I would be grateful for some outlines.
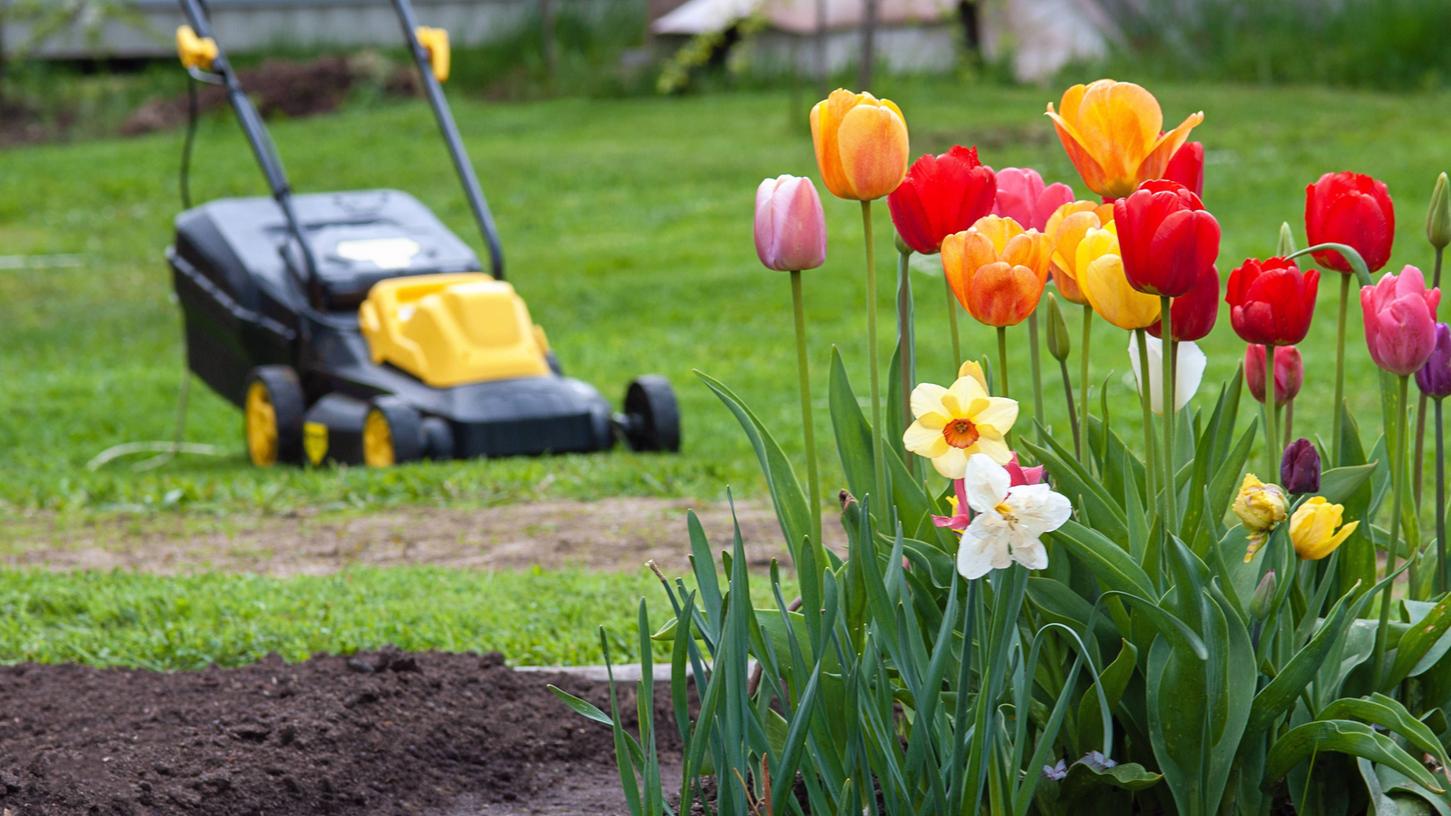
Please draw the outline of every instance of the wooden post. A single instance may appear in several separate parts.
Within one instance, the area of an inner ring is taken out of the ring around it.
[[[863,0],[863,15],[861,23],[862,39],[861,61],[859,67],[858,91],[867,91],[871,90],[875,58],[875,32],[879,0]]]

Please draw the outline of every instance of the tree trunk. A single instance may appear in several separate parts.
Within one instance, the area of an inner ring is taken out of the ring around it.
[[[858,91],[867,91],[871,89],[875,59],[875,33],[879,0],[863,0],[863,15],[861,23],[862,35],[861,61],[859,67]]]

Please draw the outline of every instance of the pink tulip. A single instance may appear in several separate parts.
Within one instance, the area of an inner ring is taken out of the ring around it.
[[[1059,206],[1075,200],[1074,191],[1067,185],[1059,182],[1046,186],[1039,173],[1031,168],[1020,168],[1008,167],[997,172],[997,190],[993,214],[1014,219],[1025,229],[1044,230],[1048,219]]]
[[[1427,289],[1423,273],[1416,266],[1406,265],[1399,275],[1386,274],[1376,285],[1362,287],[1361,294],[1366,340],[1372,358],[1380,368],[1402,376],[1408,376],[1424,365],[1434,349],[1436,341],[1436,311],[1440,298],[1439,289]]]
[[[782,271],[798,271],[819,267],[824,263],[826,254],[826,230],[821,202],[815,187],[810,179],[783,174],[775,179],[764,179],[757,190],[755,207],[754,234],[758,257],[767,268]]]

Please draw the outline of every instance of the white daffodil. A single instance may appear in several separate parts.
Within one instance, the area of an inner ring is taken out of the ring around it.
[[[1046,484],[1011,486],[1010,472],[987,455],[978,453],[969,457],[965,468],[964,483],[967,502],[976,515],[962,535],[957,557],[957,569],[967,580],[977,579],[992,570],[1007,568],[1015,561],[1030,569],[1044,569],[1048,563],[1047,552],[1039,537],[1060,527],[1071,517],[1072,505],[1067,498],[1055,492]]]
[[[1207,357],[1195,342],[1188,341],[1178,343],[1175,391],[1175,411],[1182,409],[1195,394],[1201,383],[1207,363]],[[1163,414],[1162,382],[1163,344],[1161,339],[1146,335],[1146,348],[1149,361],[1150,399],[1152,413]],[[1135,339],[1131,332],[1128,349],[1135,387],[1141,390],[1139,353]]]

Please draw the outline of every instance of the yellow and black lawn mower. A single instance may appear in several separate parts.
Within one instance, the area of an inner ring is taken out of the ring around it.
[[[385,466],[422,458],[438,459],[603,451],[622,440],[634,450],[679,451],[679,407],[667,379],[647,374],[630,382],[618,413],[592,385],[564,376],[543,332],[504,275],[502,249],[487,205],[442,90],[450,62],[446,32],[417,26],[409,0],[392,0],[413,60],[488,251],[491,271],[484,273],[474,252],[413,196],[389,189],[294,195],[266,128],[213,34],[202,0],[179,0],[188,22],[177,34],[180,60],[196,80],[222,86],[270,188],[271,197],[219,199],[187,209],[177,217],[175,243],[166,251],[184,318],[188,368],[244,412],[246,447],[254,465],[328,462]]]

